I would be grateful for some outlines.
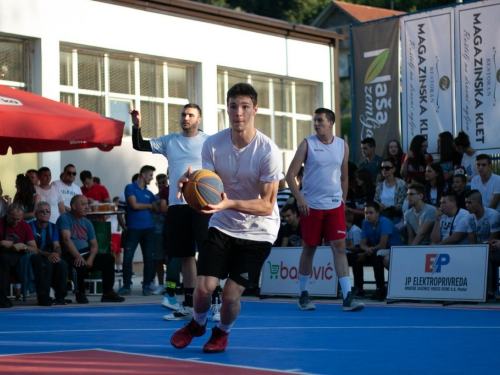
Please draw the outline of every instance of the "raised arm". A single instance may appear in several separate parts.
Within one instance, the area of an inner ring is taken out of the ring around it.
[[[130,111],[131,116],[133,124],[132,135],[132,141],[134,149],[140,151],[151,152],[152,150],[151,145],[149,141],[142,138],[141,129],[141,117],[139,111],[134,109]]]

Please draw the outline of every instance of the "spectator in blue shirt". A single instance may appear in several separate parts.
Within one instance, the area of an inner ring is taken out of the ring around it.
[[[147,185],[152,181],[155,167],[146,165],[141,168],[138,180],[126,186],[125,191],[127,219],[127,238],[124,250],[123,261],[123,277],[124,285],[118,292],[119,295],[129,295],[131,292],[132,264],[136,248],[140,243],[142,252],[144,265],[143,278],[143,295],[147,296],[152,294],[150,287],[153,276],[153,253],[155,237],[155,225],[152,215],[152,211],[157,205],[155,196],[151,191],[147,189]]]
[[[358,262],[353,264],[353,274],[355,264],[358,272],[363,272],[362,264],[371,260],[373,267],[377,290],[369,299],[381,301],[385,300],[386,294],[386,290],[384,276],[384,257],[388,255],[392,246],[404,245],[398,230],[391,220],[380,215],[380,205],[375,202],[368,202],[365,207],[365,219],[362,224],[361,242],[360,246],[364,253],[358,255]]]
[[[29,222],[34,234],[38,254],[42,257],[42,261],[48,289],[52,286],[55,292],[55,300],[53,304],[58,305],[66,305],[65,298],[67,294],[67,288],[68,268],[67,264],[61,257],[61,249],[59,237],[59,233],[55,224],[49,221],[51,214],[51,207],[49,203],[41,201],[35,205],[34,210],[36,221]],[[49,289],[46,294],[49,295]]]

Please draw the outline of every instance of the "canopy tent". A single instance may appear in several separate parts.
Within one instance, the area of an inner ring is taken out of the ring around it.
[[[0,85],[0,154],[5,156],[10,146],[13,154],[36,152],[61,151],[96,147],[103,151],[109,151],[115,146],[121,145],[124,122],[106,118],[99,114],[63,103],[51,100],[38,95]]]

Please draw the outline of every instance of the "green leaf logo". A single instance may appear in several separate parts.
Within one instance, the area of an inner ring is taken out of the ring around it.
[[[386,49],[375,58],[370,65],[366,73],[364,83],[367,84],[374,80],[380,73],[383,69],[385,65],[388,58],[389,53],[390,49]]]

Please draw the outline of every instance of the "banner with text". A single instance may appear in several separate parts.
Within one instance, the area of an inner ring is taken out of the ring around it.
[[[351,26],[351,45],[353,71],[352,78],[352,125],[354,132],[352,143],[352,147],[356,161],[360,161],[362,157],[360,143],[364,138],[373,137],[376,141],[377,147],[375,152],[379,155],[385,155],[385,150],[388,142],[393,139],[400,140],[400,115],[399,42],[399,18],[394,18],[378,22]]]
[[[391,249],[388,290],[388,299],[394,299],[470,301],[485,302],[488,261],[488,245],[479,245],[429,246],[396,246]]]
[[[444,131],[449,131],[454,134],[453,124],[455,123],[454,92],[454,11],[451,7],[402,17],[401,22],[402,52],[402,115],[403,149],[407,150],[413,138],[417,135],[424,135],[428,140],[428,152],[436,154],[438,134]]]
[[[456,61],[457,83],[457,128],[468,134],[471,142],[471,146],[482,153],[500,153],[500,146],[498,134],[500,114],[500,69],[498,52],[500,51],[500,1],[490,1],[481,3],[467,4],[456,8],[457,36],[457,57]]]
[[[302,252],[302,247],[274,247],[263,266],[261,277],[261,295],[282,295],[299,296],[299,273],[298,271],[300,256]],[[311,296],[320,296],[337,297],[337,291],[338,279],[334,269],[332,251],[330,247],[323,246],[318,247],[314,257],[313,268],[308,291]]]

